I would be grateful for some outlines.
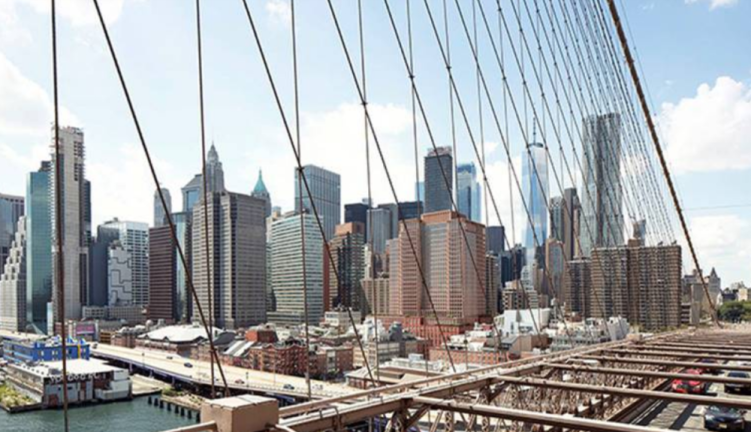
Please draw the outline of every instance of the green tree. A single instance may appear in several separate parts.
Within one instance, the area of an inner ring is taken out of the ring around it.
[[[732,301],[723,303],[719,310],[719,316],[721,320],[732,322],[751,321],[751,301]]]

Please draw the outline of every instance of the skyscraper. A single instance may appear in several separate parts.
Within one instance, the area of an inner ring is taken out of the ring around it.
[[[23,215],[17,222],[17,227],[0,279],[0,329],[7,331],[17,332],[26,331],[27,304],[26,299],[26,237],[26,219]]]
[[[529,214],[524,235],[524,246],[527,251],[527,264],[531,263],[535,258],[537,247],[543,248],[548,234],[547,224],[548,218],[546,199],[548,195],[548,172],[546,152],[542,144],[538,143],[530,143],[527,147],[528,151],[524,153],[524,162],[522,172],[522,182],[523,194]]]
[[[119,230],[114,227],[101,225],[97,227],[97,235],[92,241],[89,258],[91,272],[90,281],[90,290],[88,298],[88,305],[93,306],[105,306],[109,304],[109,250],[111,243],[119,238]]]
[[[289,212],[271,224],[271,252],[270,256],[272,272],[271,281],[276,304],[276,311],[269,313],[269,321],[284,324],[304,323],[304,312],[306,303],[308,308],[308,320],[310,324],[318,324],[322,318],[324,309],[323,267],[324,246],[313,215],[306,213],[300,214]],[[305,239],[305,266],[303,267],[301,224],[301,217],[304,225]],[[307,299],[303,294],[303,268],[305,268]]]
[[[15,234],[19,218],[24,215],[24,197],[2,194],[0,194],[0,268],[2,267],[10,251],[11,245],[15,238]]]
[[[43,162],[38,171],[29,174],[27,180],[26,203],[26,228],[27,232],[26,281],[27,323],[38,333],[45,333],[47,329],[47,304],[52,300],[52,243],[51,236],[52,230],[51,207],[50,162]]]
[[[312,200],[318,213],[322,220],[326,241],[330,240],[333,236],[335,232],[335,227],[341,223],[341,200],[340,175],[322,168],[312,165],[305,165],[303,169],[312,196]],[[304,183],[302,186],[302,207],[313,216],[313,208],[311,204],[311,199],[308,195]],[[295,212],[300,213],[300,195],[301,197],[300,185],[297,179],[298,174],[295,170]],[[318,227],[315,227],[315,231],[318,232]]]
[[[424,209],[426,213],[435,212],[445,210],[451,210],[451,202],[453,194],[453,159],[451,147],[440,147],[435,150],[430,150],[424,161]]]
[[[265,202],[261,199],[242,194],[229,192],[215,192],[208,195],[208,230],[205,226],[204,206],[202,200],[194,206],[192,229],[193,281],[205,314],[209,313],[209,289],[211,289],[213,320],[216,326],[231,329],[259,324],[266,321],[266,241]],[[193,321],[199,321],[196,307],[194,308]],[[206,230],[208,234],[208,253],[206,249]]]
[[[117,236],[121,249],[114,249],[110,243],[109,260],[110,265],[108,278],[110,287],[121,282],[127,286],[126,290],[131,290],[132,294],[127,301],[118,303],[122,305],[131,305],[144,306],[148,305],[149,273],[149,250],[148,227],[147,223],[122,221],[116,219],[104,223],[102,226],[117,231]],[[122,266],[127,264],[132,277],[128,279],[120,277],[120,281],[112,281],[113,275],[123,271]],[[109,298],[109,304],[113,305],[116,299]],[[111,297],[112,291],[108,290],[109,296]],[[117,256],[112,258],[113,253]]]
[[[251,191],[251,196],[261,199],[265,202],[265,211],[264,213],[265,217],[269,217],[271,214],[272,207],[270,194],[267,189],[262,176],[262,171],[259,170],[259,173],[257,181],[252,192]]]
[[[363,304],[361,281],[365,275],[365,262],[364,225],[356,222],[338,225],[335,236],[329,243],[333,263],[329,267],[329,290],[331,307],[343,306],[361,312]]]
[[[499,256],[505,249],[505,230],[504,226],[487,226],[486,229],[486,240],[487,252]]]
[[[427,284],[437,313],[460,323],[473,323],[481,316],[486,315],[486,288],[485,231],[483,226],[451,211],[424,214],[420,220],[414,219],[405,222],[417,254],[417,260],[404,230],[400,231],[398,238],[390,243],[391,274],[390,279],[391,314],[405,316],[432,315],[432,308],[425,295],[418,269],[418,259],[424,269]],[[459,224],[462,224],[470,244],[468,249]],[[469,254],[471,254],[478,269],[476,273]]]
[[[611,247],[623,244],[623,224],[620,149],[621,122],[619,114],[611,113],[605,115],[588,117],[584,122],[583,151],[583,185],[584,191],[581,197],[582,216],[581,245],[583,256],[589,256],[594,247]]]
[[[482,190],[480,185],[477,181],[477,172],[474,163],[471,162],[457,165],[457,205],[459,213],[463,214],[473,221],[478,222],[482,222],[481,209],[481,200]]]
[[[392,231],[392,214],[390,209],[386,207],[378,207],[368,210],[368,219],[372,226],[368,228],[373,238],[369,240],[369,244],[372,244],[372,252],[379,255],[384,254],[387,240],[395,237]]]
[[[176,261],[175,244],[170,231],[170,227],[166,225],[149,229],[149,287],[148,318],[155,321],[162,319],[168,322],[180,321],[180,312],[176,286]]]
[[[575,188],[566,188],[562,197],[553,197],[550,202],[550,209],[551,237],[562,242],[566,259],[572,260],[579,255],[579,221],[581,213],[581,208],[576,190]]]
[[[65,299],[58,299],[58,278],[53,277],[52,299],[55,322],[59,321],[58,306],[60,301],[65,301],[65,319],[80,319],[82,306],[86,300],[89,283],[88,258],[91,229],[90,184],[85,178],[85,157],[84,134],[81,129],[73,127],[63,127],[59,129],[60,168],[61,180],[60,178],[61,208],[65,211],[61,221],[61,232],[62,244],[57,244],[56,204],[57,182],[56,174],[58,162],[55,158],[54,127],[53,125],[53,138],[50,148],[52,156],[50,183],[52,199],[51,203],[53,251],[53,275],[57,275],[58,254],[62,254],[64,269],[64,285]]]
[[[206,159],[207,189],[208,192],[222,192],[226,191],[224,181],[223,167],[213,142],[212,143]],[[183,198],[183,212],[190,212],[195,204],[202,198],[203,182],[202,174],[198,173],[181,190]]]
[[[192,315],[192,303],[193,299],[187,282],[188,273],[192,268],[192,212],[181,212],[172,214],[178,241],[187,262],[187,270],[175,248],[176,259],[175,280],[176,319],[180,322],[189,322]]]
[[[164,205],[163,207],[158,191],[155,191],[154,196],[154,217],[153,226],[158,227],[166,224],[166,214],[171,213],[172,204],[171,199],[171,194],[167,188],[160,188],[164,197],[167,207],[165,212]]]

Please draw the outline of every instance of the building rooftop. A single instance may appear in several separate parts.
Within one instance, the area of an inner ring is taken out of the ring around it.
[[[186,343],[195,342],[201,339],[207,339],[207,334],[203,326],[197,325],[177,325],[171,326],[163,327],[140,336],[141,338],[176,343]],[[215,336],[221,331],[216,328],[212,328],[212,332]]]
[[[117,371],[122,369],[109,365],[102,361],[94,359],[87,360],[83,359],[71,359],[67,361],[67,369],[68,375],[77,374],[93,374]],[[40,377],[45,377],[61,375],[62,371],[62,361],[53,361],[51,362],[42,362],[31,366],[20,364],[11,366],[16,368],[26,370]]]

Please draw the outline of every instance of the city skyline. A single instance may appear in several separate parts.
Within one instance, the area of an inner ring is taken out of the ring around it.
[[[728,278],[748,280],[748,229],[751,223],[741,209],[693,210],[733,203],[729,197],[743,193],[739,186],[749,179],[749,168],[742,156],[729,161],[714,153],[709,159],[695,157],[697,145],[690,135],[675,132],[677,126],[691,124],[703,104],[707,119],[748,104],[749,68],[747,62],[722,50],[711,49],[712,41],[730,41],[729,35],[747,32],[738,22],[750,6],[742,2],[712,9],[707,2],[671,3],[636,2],[626,6],[644,67],[665,135],[668,157],[675,169],[701,261],[713,262]],[[94,188],[93,226],[117,216],[124,220],[150,221],[152,216],[147,197],[154,192],[123,106],[113,102],[110,110],[100,109],[105,100],[120,101],[107,58],[100,54],[103,42],[90,10],[65,9],[60,26],[80,37],[80,45],[62,47],[62,123],[80,126],[87,132],[88,177],[99,186]],[[256,181],[257,169],[266,167],[263,177],[276,205],[289,210],[294,199],[288,192],[294,184],[288,173],[295,165],[279,134],[277,114],[245,108],[242,116],[256,116],[253,133],[242,132],[235,126],[237,115],[225,115],[221,105],[248,107],[243,97],[220,94],[225,85],[238,85],[248,66],[253,74],[261,72],[248,64],[256,60],[245,50],[236,51],[236,68],[225,84],[216,82],[217,69],[207,69],[207,138],[213,138],[224,154],[227,189],[247,193]],[[10,99],[34,108],[35,116],[22,122],[4,111],[0,131],[1,161],[9,175],[0,188],[4,194],[23,195],[25,174],[36,169],[45,152],[44,143],[48,141],[50,86],[48,69],[37,67],[48,62],[48,42],[43,38],[27,38],[14,46],[8,33],[0,35],[1,64],[14,86]],[[314,163],[343,175],[342,203],[356,202],[366,194],[362,178],[356,178],[364,166],[359,107],[348,87],[314,89],[302,82],[302,111],[303,163]],[[152,142],[163,185],[173,192],[173,208],[180,208],[178,190],[201,167],[197,128],[167,127],[198,115],[183,108],[165,117],[154,115],[193,97],[194,77],[189,73],[151,96],[140,90],[135,96],[145,122],[147,139]],[[408,93],[384,88],[385,83],[399,82],[396,69],[380,76],[374,75],[369,83],[374,120],[398,178],[415,178],[410,142],[411,128],[408,106]],[[117,46],[122,47],[126,71],[134,80],[159,79],[150,66],[128,55],[134,24],[142,25],[152,34],[156,31],[150,18],[163,9],[174,8],[174,4],[124,1],[122,7],[104,8],[115,29],[131,36],[114,38]],[[660,27],[689,41],[696,38],[689,29],[700,24],[713,29],[710,40],[695,44],[710,61],[698,68],[662,67],[667,58],[686,61],[693,55],[664,41],[652,48],[643,42]],[[489,176],[500,203],[508,203],[507,166],[498,136],[487,137]],[[217,29],[217,17],[235,9],[224,5],[207,11],[206,55],[216,55],[226,36],[246,30],[235,20],[224,29]],[[17,19],[11,21],[22,36],[48,19],[48,12],[18,2],[0,11]],[[284,19],[261,3],[252,4],[265,31],[280,34],[279,42],[268,40],[286,57],[288,39]],[[301,23],[301,33],[312,36],[301,45],[301,55],[310,72],[312,46],[331,36],[327,31],[314,32],[305,18]],[[427,49],[420,49],[415,60],[424,67],[420,78],[425,86],[445,78],[433,69],[436,60]],[[721,140],[735,150],[748,122],[741,116],[729,130],[710,136],[709,143]],[[373,161],[374,202],[393,202],[378,162]],[[458,163],[474,159],[461,123],[457,121]],[[429,112],[436,134],[445,144],[448,125],[438,126],[438,119],[445,118],[440,111]],[[94,75],[84,82],[71,75],[72,60],[79,62]],[[397,183],[400,201],[414,197],[414,181]],[[168,59],[177,67],[192,70],[194,59],[188,53]],[[332,50],[321,54],[335,65],[333,74],[343,74],[341,54]],[[519,159],[524,141],[518,136],[511,136],[512,157]],[[424,130],[418,127],[418,145],[421,156],[430,146]],[[273,56],[274,68],[280,73],[288,73],[287,61]],[[191,32],[188,20],[169,23],[179,32]],[[147,62],[167,47],[158,44],[144,54]],[[504,204],[500,209],[505,225],[509,225],[510,209]],[[253,101],[268,102],[268,94],[250,94]],[[330,131],[334,125],[349,126],[333,137]],[[356,163],[345,163],[351,158],[331,158],[339,153],[352,155]],[[323,104],[317,96],[330,91],[332,98]],[[661,18],[667,13],[681,19],[665,23]],[[367,6],[369,13],[382,13],[377,5]],[[515,202],[517,220],[522,220],[518,198]],[[135,179],[129,183],[110,175]],[[310,16],[320,16],[320,11],[310,10]],[[433,41],[422,39],[419,44],[426,46]],[[165,128],[150,119],[164,121]],[[87,87],[98,89],[95,97]],[[522,236],[517,223],[517,240]],[[172,41],[174,46],[189,43]],[[252,150],[258,144],[264,151]],[[721,187],[724,193],[711,193]]]

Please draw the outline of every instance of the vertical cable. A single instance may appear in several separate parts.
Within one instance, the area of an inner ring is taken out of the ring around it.
[[[204,224],[204,246],[206,251],[205,256],[207,268],[207,279],[209,310],[208,328],[210,332],[207,337],[213,339],[214,335],[214,329],[213,325],[214,313],[212,277],[212,272],[210,247],[209,236],[208,199],[206,161],[205,134],[205,116],[204,103],[203,80],[202,43],[200,9],[200,0],[195,0],[196,12],[197,46],[198,72],[199,96],[201,147],[202,185]],[[215,384],[214,357],[210,355],[211,381],[211,399],[216,398]]]
[[[302,250],[303,282],[305,344],[306,348],[306,382],[308,398],[312,400],[312,395],[310,377],[310,352],[309,319],[306,254],[305,229],[305,215],[303,199],[302,186],[303,167],[301,165],[298,169],[298,192],[300,211],[301,246]],[[299,111],[299,88],[297,54],[296,25],[295,1],[291,0],[291,19],[292,41],[293,65],[294,96],[295,125],[298,156],[301,158],[300,120]],[[322,235],[323,241],[326,242],[325,236]],[[312,201],[312,195],[307,198]],[[327,303],[330,299],[323,299]]]
[[[65,432],[69,431],[68,392],[67,367],[67,347],[65,321],[64,257],[62,251],[63,242],[62,227],[62,172],[60,152],[59,123],[58,71],[57,48],[56,7],[56,0],[51,0],[51,19],[53,82],[54,114],[55,188],[55,218],[56,240],[56,253],[58,314],[60,318],[60,331],[62,355],[61,354],[62,366],[63,402],[64,416],[64,428]]]
[[[446,48],[448,62],[446,68],[448,77],[449,101],[450,117],[453,158],[453,167],[452,165],[453,176],[452,183],[453,191],[447,191],[449,195],[453,195],[458,197],[458,159],[456,133],[454,107],[454,91],[450,81],[451,68],[452,70],[451,61],[449,25],[449,20],[446,0],[443,0],[444,28]],[[443,165],[438,159],[439,165]]]

